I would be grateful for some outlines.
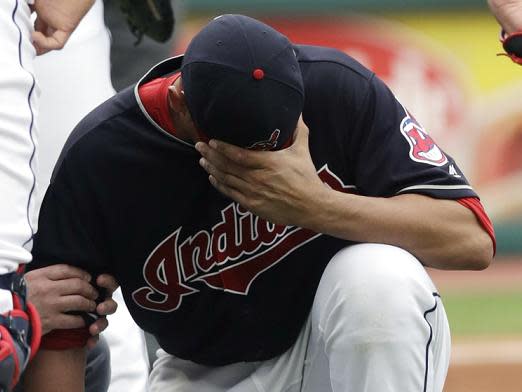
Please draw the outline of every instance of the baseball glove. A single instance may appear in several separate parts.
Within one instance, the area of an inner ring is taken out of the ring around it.
[[[502,29],[500,40],[504,49],[506,53],[500,55],[506,55],[511,58],[512,61],[522,66],[522,32],[517,32],[510,34],[505,33]]]
[[[147,35],[154,40],[160,42],[165,42],[170,38],[173,32],[175,20],[171,0],[119,0],[121,10],[125,15],[131,31],[137,38],[136,45],[140,43],[143,35]]]
[[[22,276],[16,273],[11,273],[0,276],[0,289],[9,290],[13,296],[13,310],[0,315],[0,391],[3,392],[11,391],[14,387],[28,364],[29,360],[33,358],[37,351],[40,343],[41,335],[41,328],[40,319],[36,310],[32,304],[26,302],[26,289],[25,282]]]

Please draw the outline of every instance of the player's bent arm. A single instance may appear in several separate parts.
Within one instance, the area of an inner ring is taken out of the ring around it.
[[[84,392],[85,370],[85,348],[76,348],[74,349],[62,350],[58,351],[41,349],[25,371],[24,376],[23,388],[24,392]]]
[[[443,269],[484,269],[490,264],[493,253],[492,240],[472,211],[455,200],[440,200],[417,194],[406,194],[388,198],[362,196],[339,192],[325,185],[319,177],[311,159],[308,146],[308,129],[300,118],[292,146],[273,152],[246,150],[223,142],[212,140],[207,144],[200,142],[196,144],[197,151],[201,153],[200,165],[208,172],[211,184],[222,193],[260,217],[276,224],[293,225],[352,241],[363,242],[383,243],[402,247],[417,257],[427,266]]]
[[[317,203],[312,204],[308,222],[304,222],[304,226],[316,231],[359,242],[386,243],[404,248],[420,259],[426,266],[442,269],[471,269],[478,270],[486,268],[491,262],[493,255],[493,245],[491,237],[483,228],[472,211],[453,200],[442,200],[416,194],[408,194],[387,198],[366,197],[343,193],[328,189]]]

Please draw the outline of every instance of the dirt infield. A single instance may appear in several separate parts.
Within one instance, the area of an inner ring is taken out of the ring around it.
[[[522,392],[522,337],[519,339],[503,339],[493,340],[469,339],[453,344],[452,359],[444,391],[449,392]]]
[[[452,357],[444,392],[522,392],[522,330],[520,336],[510,337],[496,337],[478,338],[470,337],[453,340]],[[522,260],[513,258],[495,261],[487,270],[478,272],[464,271],[440,271],[430,270],[429,272],[440,291],[483,290],[489,290],[522,289]]]
[[[483,365],[479,364],[473,365],[451,366],[449,370],[444,392],[518,392],[522,391],[522,364],[489,364]]]

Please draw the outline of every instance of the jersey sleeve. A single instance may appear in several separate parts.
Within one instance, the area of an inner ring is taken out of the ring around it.
[[[86,184],[88,173],[83,172],[80,167],[66,158],[61,161],[59,169],[55,170],[55,176],[47,191],[40,211],[39,222],[39,228],[34,240],[33,251],[33,261],[28,265],[28,269],[32,270],[56,264],[67,264],[75,266],[87,271],[94,277],[108,271],[103,250],[99,216],[96,209],[95,196]],[[70,330],[55,330],[43,336],[42,341],[42,347],[46,349],[59,350],[84,346],[90,336],[87,327]],[[84,319],[90,323],[96,319],[98,315],[90,314],[83,314]]]
[[[35,236],[33,251],[33,261],[29,266],[30,270],[60,263],[69,264],[84,269],[94,276],[107,271],[103,249],[100,224],[100,218],[97,212],[93,192],[85,183],[85,178],[88,174],[74,168],[74,164],[67,158],[62,161],[61,165],[47,191],[40,211],[38,232]]]
[[[453,159],[439,147],[429,134],[415,118],[397,99],[381,80],[374,76],[369,83],[369,87],[362,105],[362,112],[355,128],[356,137],[349,139],[357,142],[348,147],[351,162],[355,162],[354,179],[359,193],[368,196],[382,196],[387,197],[405,193],[418,193],[437,198],[452,199],[477,196],[469,184],[464,175]]]
[[[483,205],[478,198],[463,198],[457,200],[460,204],[471,210],[474,214],[484,230],[487,232],[491,239],[493,244],[493,254],[496,254],[496,238],[493,224],[486,212]]]

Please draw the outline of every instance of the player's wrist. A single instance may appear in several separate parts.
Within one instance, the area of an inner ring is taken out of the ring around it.
[[[311,203],[306,215],[306,220],[302,226],[316,232],[330,235],[339,236],[338,230],[339,230],[340,221],[344,221],[346,216],[351,215],[351,203],[345,198],[352,196],[335,190],[327,186],[323,186],[322,189],[317,191],[314,198],[314,202]],[[346,230],[348,225],[343,225]]]

